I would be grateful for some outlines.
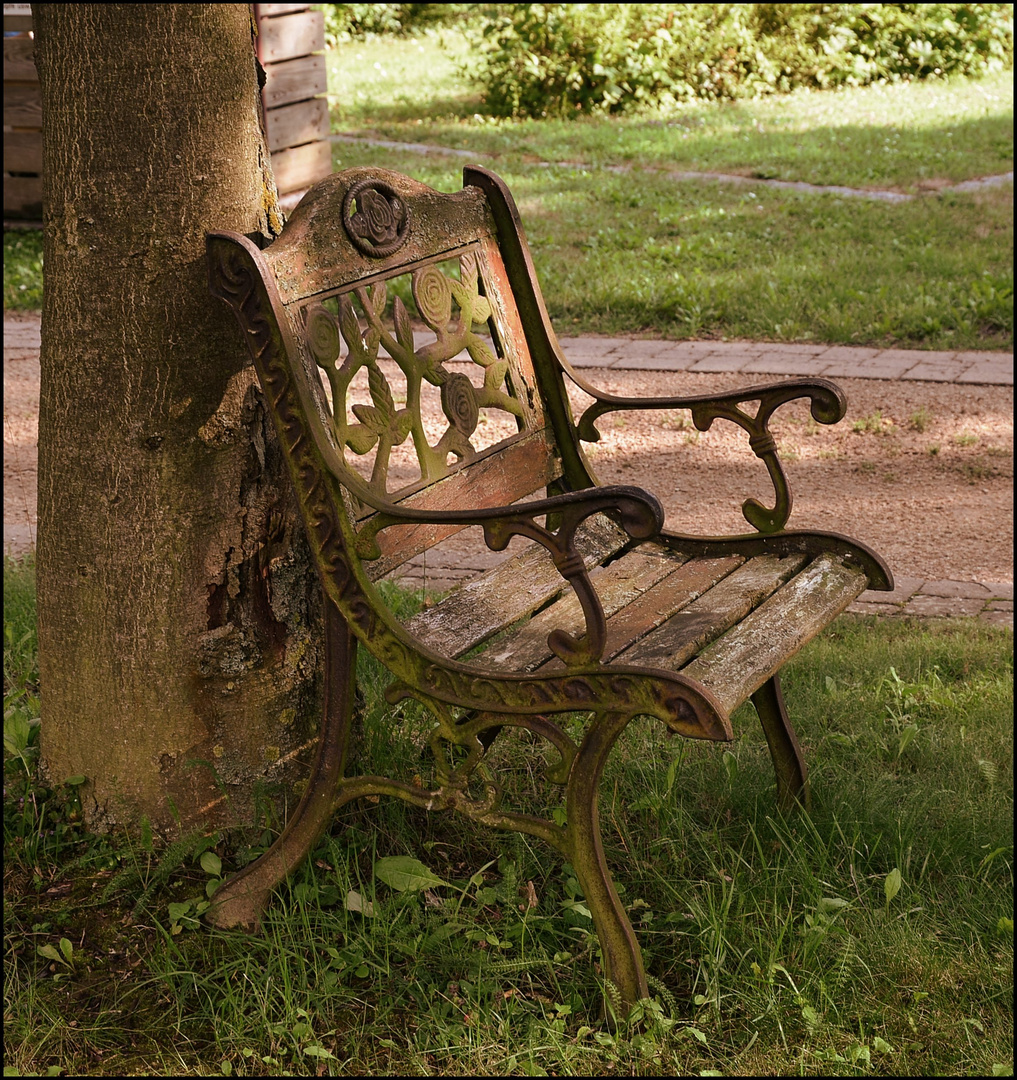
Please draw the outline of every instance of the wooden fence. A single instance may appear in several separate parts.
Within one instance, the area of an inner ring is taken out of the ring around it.
[[[4,4],[4,83],[3,124],[4,218],[42,220],[42,113],[40,89],[34,60],[30,4]]]
[[[289,212],[308,187],[331,172],[328,107],[326,97],[326,66],[324,52],[324,15],[306,4],[254,4],[258,31],[257,54],[267,76],[262,95],[266,134],[282,208]]]
[[[254,4],[258,33],[256,44],[258,58],[265,71],[266,81],[262,94],[265,129],[281,204],[289,212],[308,187],[331,172],[331,154],[326,86],[323,15],[301,4]],[[4,219],[42,220],[42,115],[40,89],[33,54],[31,11],[29,4],[4,4]]]

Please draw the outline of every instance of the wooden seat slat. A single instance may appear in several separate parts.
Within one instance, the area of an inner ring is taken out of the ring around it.
[[[577,636],[585,630],[585,621],[581,606],[574,592],[570,589],[562,593],[558,600],[508,636],[497,641],[483,652],[484,662],[510,670],[533,671],[553,655],[547,641],[548,634],[557,627]],[[685,556],[647,545],[590,575],[607,617],[627,607],[656,586],[665,578],[675,573],[685,560]]]
[[[615,660],[619,663],[660,668],[673,671],[680,670],[704,648],[745,617],[800,569],[807,560],[807,556],[795,555],[782,558],[771,555],[755,556],[723,578],[714,586],[672,616],[661,626],[616,656]]]
[[[632,643],[645,637],[683,608],[692,603],[744,563],[742,556],[728,556],[714,559],[696,558],[688,561],[656,587],[608,620],[605,660],[612,660]]]
[[[739,623],[707,648],[683,670],[683,674],[698,679],[715,693],[729,714],[743,702],[868,587],[868,580],[863,570],[847,567],[836,555],[822,554]]]
[[[440,655],[456,657],[539,608],[564,590],[566,583],[555,568],[548,551],[534,543],[521,553],[455,590],[451,595],[434,607],[414,617],[406,623],[406,629]],[[620,528],[600,514],[581,524],[576,534],[576,546],[588,568],[599,565],[624,546],[629,538]]]

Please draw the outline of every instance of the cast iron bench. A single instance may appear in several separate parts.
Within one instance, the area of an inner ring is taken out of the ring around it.
[[[389,170],[359,168],[332,175],[308,192],[277,239],[264,250],[240,234],[215,233],[208,240],[211,289],[232,307],[241,324],[292,475],[326,600],[326,705],[315,766],[300,804],[271,850],[219,888],[210,916],[218,926],[256,925],[272,890],[308,853],[337,809],[356,797],[389,794],[426,809],[455,809],[482,823],[542,838],[574,867],[603,949],[604,974],[628,1005],[648,995],[640,949],[604,860],[596,799],[606,757],[624,728],[637,716],[655,717],[684,737],[730,741],[732,712],[751,697],[770,747],[782,809],[807,799],[806,766],[782,699],[777,672],[866,588],[892,589],[891,572],[873,551],[836,533],[785,530],[792,499],[768,424],[775,408],[808,397],[814,420],[831,425],[844,417],[846,400],[834,383],[799,378],[712,396],[630,399],[603,394],[571,369],[550,326],[514,201],[501,179],[484,169],[467,167],[462,191],[445,195]],[[606,413],[634,408],[688,410],[699,431],[721,418],[744,428],[776,491],[772,508],[749,497],[742,510],[753,531],[738,536],[702,537],[662,531],[663,513],[655,496],[634,486],[598,486],[581,444],[600,438],[594,423]],[[392,673],[387,700],[417,699],[432,717],[433,784],[377,776],[342,774],[353,706],[358,641]],[[482,526],[488,547],[502,551],[516,534],[535,542],[402,625],[374,583],[469,524]],[[546,778],[564,789],[565,824],[503,805],[503,792],[484,762],[500,732],[522,727],[553,750]],[[566,393],[565,376],[595,399],[576,423]],[[420,408],[424,394],[441,395],[442,428],[428,430]],[[570,738],[563,713],[587,716],[581,739]]]

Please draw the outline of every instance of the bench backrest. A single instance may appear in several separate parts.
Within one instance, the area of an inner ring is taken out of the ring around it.
[[[264,250],[230,233],[212,238],[244,245],[261,278],[262,303],[268,302],[289,363],[304,370],[300,380],[333,450],[331,469],[342,485],[345,507],[355,526],[395,503],[427,509],[478,508],[509,504],[548,486],[587,486],[592,482],[576,442],[553,339],[511,198],[499,180],[482,169],[465,170],[463,191],[445,195],[407,177],[384,170],[361,168],[334,174],[313,188],[297,207],[279,238]],[[365,568],[374,580],[463,527],[446,524],[391,528],[378,535],[381,557]],[[438,410],[421,408],[428,395],[440,406],[441,424],[429,423]]]

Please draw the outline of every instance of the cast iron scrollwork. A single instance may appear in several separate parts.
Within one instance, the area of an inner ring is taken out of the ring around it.
[[[502,784],[495,779],[486,760],[493,739],[481,740],[485,732],[495,737],[504,729],[521,728],[549,742],[559,758],[544,769],[545,780],[559,787],[567,786],[578,746],[558,725],[543,715],[521,716],[487,711],[472,713],[457,721],[447,705],[398,681],[389,688],[386,697],[393,704],[408,698],[420,701],[437,721],[428,737],[428,746],[433,758],[437,787],[430,793],[444,808],[453,809],[492,827],[525,832],[542,838],[568,857],[566,830],[550,821],[532,814],[503,809],[505,794]],[[478,779],[482,794],[475,793]],[[461,760],[455,762],[456,750]]]
[[[304,312],[304,335],[309,353],[328,378],[332,393],[332,425],[338,446],[361,456],[375,452],[368,500],[373,506],[387,502],[389,461],[392,449],[411,438],[423,482],[440,479],[452,469],[447,459],[467,460],[477,453],[472,441],[483,408],[493,408],[521,418],[521,403],[503,389],[509,363],[494,354],[488,341],[473,328],[491,319],[491,304],[481,293],[476,257],[469,252],[460,258],[460,280],[448,277],[434,263],[417,270],[411,276],[412,295],[419,316],[434,333],[436,339],[416,349],[409,311],[399,296],[393,298],[390,327],[387,316],[389,293],[385,280],[338,297],[338,318],[319,303],[311,304]],[[425,382],[440,389],[441,406],[449,425],[435,444],[428,440],[421,412],[421,391]],[[405,376],[406,404],[400,408],[377,358],[383,347]],[[366,367],[371,403],[351,405],[354,423],[347,414],[347,399],[352,379]],[[445,363],[464,352],[485,372],[482,386],[475,386],[466,374],[448,370]],[[343,341],[348,355],[339,362]],[[359,318],[353,302],[357,300],[361,313]]]
[[[750,449],[765,463],[775,491],[775,506],[767,507],[753,497],[742,503],[742,511],[747,521],[760,533],[774,533],[783,529],[790,515],[793,503],[791,491],[779,458],[776,444],[769,430],[769,421],[776,409],[789,401],[804,397],[811,398],[811,415],[818,423],[835,424],[846,414],[846,400],[841,390],[834,383],[821,379],[791,379],[781,383],[749,387],[721,395],[680,398],[622,398],[604,394],[589,384],[566,365],[569,375],[588,393],[598,399],[583,414],[577,426],[579,437],[586,441],[599,441],[601,435],[594,423],[602,414],[629,409],[690,409],[695,428],[706,432],[716,418],[726,419],[743,428],[749,435]],[[759,403],[754,415],[742,407],[751,402]]]

